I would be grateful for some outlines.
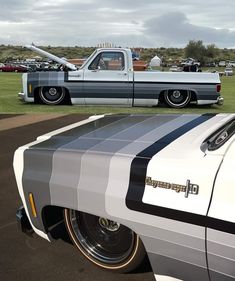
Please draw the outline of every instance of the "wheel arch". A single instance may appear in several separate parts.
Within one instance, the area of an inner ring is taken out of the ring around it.
[[[62,237],[63,233],[62,234],[61,231],[63,232],[64,224],[63,216],[63,212],[64,208],[59,206],[56,206],[48,205],[42,208],[41,214],[43,225],[46,233],[49,233],[52,238],[56,240]]]
[[[53,239],[58,239],[60,234],[56,233],[56,228],[60,223],[64,225],[64,210],[66,209],[70,210],[72,208],[65,206],[61,206],[47,205],[42,208],[41,213],[42,220],[44,228],[46,233],[50,233]],[[105,217],[108,219],[115,221],[119,223],[128,228],[134,232],[141,238],[141,234],[139,233],[138,228],[134,227],[132,223],[131,222],[129,223],[123,219],[106,215],[98,214],[94,212],[89,212],[89,214],[96,216]],[[78,209],[77,207],[76,211],[83,212],[83,211]]]

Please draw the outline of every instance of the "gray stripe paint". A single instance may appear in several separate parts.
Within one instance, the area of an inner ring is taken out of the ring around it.
[[[94,154],[91,161],[84,165],[83,155],[93,148],[96,151],[106,151],[110,150],[110,154],[115,149],[115,145],[119,147],[125,145],[124,143],[116,142],[117,143],[105,141],[104,139],[111,137],[117,133],[128,128],[150,117],[146,116],[130,116],[117,121],[109,125],[109,124],[103,127],[93,131],[61,147],[54,153],[53,160],[53,169],[50,184],[50,192],[52,200],[52,204],[57,205],[65,206],[76,209],[80,206],[77,200],[81,195],[77,195],[78,186],[83,186],[84,182],[80,182],[81,173],[81,169],[85,170],[88,165],[89,172],[87,171],[89,175],[93,171],[93,176],[90,180],[98,180],[95,176],[96,167],[97,163],[102,168],[97,177],[101,180],[101,174],[105,181],[108,175],[105,176],[106,170],[108,170],[103,167],[107,167],[106,162],[106,158],[103,154],[100,158],[97,154],[94,162]],[[89,183],[86,190],[89,192],[89,188],[95,188],[93,183]],[[70,151],[70,158],[66,156],[68,151]],[[102,182],[106,189],[106,184],[102,181]],[[66,187],[66,195],[64,191]],[[85,181],[87,180],[85,176]]]
[[[199,267],[192,264],[175,259],[160,255],[154,254],[149,253],[148,256],[154,273],[160,275],[164,275],[173,277],[186,281],[210,281],[209,278],[207,268],[203,267]],[[213,281],[215,280],[210,280]]]
[[[215,271],[222,274],[228,274],[232,277],[235,278],[235,264],[234,257],[232,260],[227,258],[223,256],[213,255],[209,253],[207,254],[208,258],[208,262],[209,268],[211,271]]]
[[[149,120],[152,119],[152,116],[146,115],[137,115],[131,116],[131,115],[126,118],[121,120],[122,121],[117,122],[103,128],[101,128],[83,136],[85,138],[96,138],[107,139],[105,138],[113,139],[117,139],[119,135],[125,133],[123,134],[129,135],[134,133],[136,134],[140,134],[143,132],[141,131],[135,132],[135,128],[141,128],[145,127]],[[147,130],[151,129],[149,125],[147,129]],[[129,132],[131,129],[131,133]]]
[[[47,205],[51,205],[51,199],[50,188],[49,184],[52,173],[52,163],[54,151],[56,150],[67,142],[70,142],[75,139],[84,134],[92,131],[115,121],[126,117],[126,115],[120,116],[109,116],[109,118],[102,118],[91,122],[81,126],[78,128],[72,129],[58,135],[54,136],[48,140],[32,146],[24,152],[24,169],[22,179],[24,190],[24,194],[26,199],[28,198],[28,193],[33,192],[39,216],[38,220],[31,216],[31,220],[37,229],[45,231],[41,217],[41,211],[43,207]],[[28,209],[30,209],[28,200],[26,200],[27,205]]]
[[[212,271],[210,271],[210,275],[211,281],[234,281],[234,276],[225,275],[218,272]]]
[[[54,151],[46,151],[34,149],[29,149],[24,152],[24,168],[22,181],[24,189],[24,193],[26,200],[28,210],[31,210],[28,199],[28,193],[32,192],[36,201],[37,210],[39,217],[35,219],[32,215],[31,220],[35,227],[41,230],[44,230],[41,214],[41,209],[46,205],[51,205],[50,196],[50,191],[48,183],[50,179],[51,173],[51,158]]]
[[[235,279],[235,255],[234,257],[235,249],[235,236],[231,234],[220,231],[213,230],[208,228],[207,232],[207,236],[208,242],[207,241],[208,259],[208,263],[210,270],[212,276],[216,276],[214,280],[219,280],[220,276],[220,275],[225,273],[230,275],[233,280]],[[221,280],[228,280],[226,279],[220,279]]]
[[[145,135],[143,135],[138,138],[131,144],[118,151],[119,154],[131,154],[135,155],[137,154],[147,147],[146,142],[150,145],[161,138],[169,133],[173,130],[178,128],[196,118],[196,115],[168,115],[164,116],[161,116],[161,118],[156,118],[156,122],[154,119],[153,121],[157,126],[151,130],[148,130]],[[134,158],[133,156],[132,161]]]
[[[78,186],[79,210],[80,208],[86,212],[93,212],[97,214],[106,214],[105,205],[105,199],[104,195],[108,184],[110,168],[110,162],[116,153],[120,152],[122,149],[128,145],[132,145],[134,140],[138,137],[142,136],[144,130],[137,130],[137,127],[140,126],[145,127],[150,120],[147,120],[126,129],[118,133],[110,138],[91,148],[87,153],[83,155],[82,159],[81,168],[81,177]],[[152,125],[152,129],[155,128],[164,121],[159,118],[158,122],[150,117]],[[92,173],[92,177],[87,178],[87,174]],[[168,120],[176,118],[176,116],[171,116]],[[147,131],[151,130],[147,125],[146,129]],[[145,143],[144,146],[145,147],[149,145],[149,143]],[[105,151],[105,155],[99,154]],[[98,160],[94,164],[94,159]],[[91,196],[95,193],[95,196]]]
[[[179,115],[163,116],[136,115],[127,117],[121,120],[93,131],[78,138],[62,146],[54,153],[53,160],[53,170],[50,182],[50,191],[52,200],[52,204],[66,206],[72,208],[77,209],[79,204],[79,209],[89,212],[88,205],[92,206],[94,212],[101,212],[100,207],[105,205],[104,200],[98,204],[97,197],[89,194],[95,187],[95,193],[99,198],[104,196],[107,185],[109,174],[109,166],[110,160],[114,154],[122,149],[123,147],[131,145],[136,138],[142,138],[143,134],[155,129],[169,121],[179,118]],[[149,139],[146,144],[143,141],[143,147],[139,145],[139,150],[149,145]],[[63,156],[70,151],[70,159]],[[92,172],[92,178],[86,178]],[[64,171],[71,176],[64,175]],[[152,140],[156,141],[156,135]],[[66,195],[63,189],[66,187]],[[78,197],[78,202],[74,199]],[[84,201],[86,203],[83,210]],[[79,190],[76,196],[77,188]],[[128,155],[131,152],[127,151]],[[98,206],[97,211],[95,206]],[[105,156],[102,152],[105,152]]]
[[[145,247],[147,252],[150,253],[156,253],[159,255],[163,255],[167,256],[171,258],[180,260],[197,266],[206,268],[207,266],[205,256],[205,241],[201,240],[199,245],[195,245],[197,248],[193,248],[193,246],[192,245],[176,244],[171,241],[171,238],[173,238],[175,234],[179,235],[176,230],[176,232],[171,232],[163,239],[158,239],[158,234],[154,237],[147,237],[141,236],[141,237],[144,242]],[[187,242],[185,243],[190,244],[187,240],[187,236],[185,235],[181,235],[181,238],[184,238]],[[202,249],[198,251],[198,246]],[[188,239],[192,241],[194,239]],[[203,241],[204,243],[204,248],[203,245]],[[167,239],[168,241],[165,240]]]
[[[44,149],[52,151],[58,150],[57,149],[65,146],[70,143],[72,143],[82,136],[84,135],[107,125],[127,117],[128,115],[121,115],[117,116],[113,115],[114,116],[107,116],[109,117],[99,119],[94,121],[92,120],[84,125],[73,128],[52,137],[51,138],[32,147],[30,148]]]
[[[167,243],[168,242],[198,250],[199,251],[205,251],[205,243],[204,236],[205,232],[204,228],[197,226],[184,223],[168,219],[163,219],[156,217],[152,216],[153,224],[145,224],[144,228],[140,234],[141,234],[144,240],[147,237],[153,239],[157,238]],[[139,225],[135,228],[140,228]],[[151,248],[150,251],[151,253]]]
[[[132,127],[130,122],[133,117],[130,117],[129,120],[126,120],[128,126],[122,126],[122,130],[114,130],[117,133],[109,137],[107,136],[107,132],[99,132],[92,135],[92,137],[101,137],[102,135],[106,135],[107,140],[105,140],[93,147],[85,154],[82,156],[81,171],[81,175],[80,180],[78,184],[78,191],[79,209],[81,209],[88,213],[93,212],[102,215],[106,214],[105,205],[105,199],[104,195],[107,187],[109,175],[109,170],[110,162],[114,154],[121,149],[132,142],[134,137],[143,135],[143,130],[137,130],[137,126],[143,126],[148,123],[148,119],[152,119],[151,117],[139,119],[139,122],[132,122]],[[87,177],[87,174],[92,173],[92,177]],[[95,187],[95,196],[93,196],[94,192]]]

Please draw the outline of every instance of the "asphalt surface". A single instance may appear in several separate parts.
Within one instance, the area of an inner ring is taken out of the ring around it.
[[[91,280],[104,281],[108,280],[117,281],[135,281],[139,280],[144,281],[151,281],[155,280],[147,259],[138,270],[130,274],[116,274],[105,271],[98,268],[86,260],[70,243],[60,240],[50,243],[36,235],[29,237],[19,231],[16,224],[15,213],[21,202],[17,189],[12,166],[14,151],[20,146],[35,140],[37,136],[73,123],[88,117],[84,115],[67,115],[52,119],[48,116],[48,120],[37,122],[37,118],[35,118],[35,124],[25,125],[28,122],[22,123],[19,121],[16,128],[8,129],[5,123],[4,130],[0,130],[0,281],[63,281],[67,280],[80,281],[86,281]],[[10,119],[15,117],[17,121],[16,115],[0,115],[0,120],[11,123]]]

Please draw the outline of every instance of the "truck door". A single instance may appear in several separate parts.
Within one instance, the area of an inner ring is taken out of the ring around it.
[[[211,281],[224,281],[235,280],[235,141],[233,141],[226,153],[218,173],[215,183],[213,195],[209,212],[207,235],[207,247],[208,263]]]
[[[84,72],[84,88],[85,102],[86,104],[119,105],[132,105],[133,85],[133,78],[129,77],[129,74],[127,70],[127,61],[125,52],[122,51],[106,50],[97,54],[97,55],[93,60],[86,68]]]

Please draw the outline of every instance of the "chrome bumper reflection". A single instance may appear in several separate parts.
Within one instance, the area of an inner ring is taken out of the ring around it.
[[[217,102],[216,104],[221,105],[223,105],[224,101],[224,98],[222,97],[218,97]]]

